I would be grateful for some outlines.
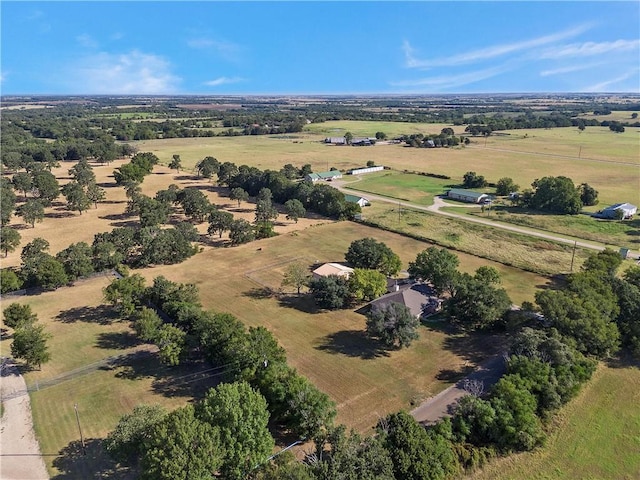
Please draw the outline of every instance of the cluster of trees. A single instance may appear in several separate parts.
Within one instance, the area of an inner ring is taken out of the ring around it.
[[[329,398],[287,364],[285,353],[270,332],[263,327],[252,327],[247,331],[242,322],[230,314],[203,310],[198,299],[198,289],[192,284],[178,284],[161,277],[155,278],[152,286],[146,287],[144,279],[136,274],[115,280],[104,289],[105,299],[112,304],[123,318],[131,319],[133,327],[142,340],[158,344],[161,362],[170,365],[177,365],[189,359],[194,360],[204,358],[217,367],[217,376],[228,382],[246,381],[262,395],[266,401],[272,422],[302,437],[311,438],[331,425],[336,413],[334,405]],[[163,321],[158,314],[146,305],[154,306],[162,312]]]
[[[640,267],[636,266],[630,267],[622,277],[617,276],[617,271],[623,261],[616,251],[608,249],[591,255],[584,264],[581,272],[572,274],[567,277],[567,283],[563,289],[539,291],[536,295],[536,301],[542,315],[565,340],[576,349],[584,354],[598,358],[605,358],[617,352],[621,345],[636,353],[640,352]]]
[[[402,135],[399,139],[407,145],[412,147],[425,148],[429,148],[450,147],[462,144],[469,144],[470,142],[469,137],[460,136],[456,136],[453,129],[448,127],[442,129],[440,134],[420,134]]]
[[[213,157],[206,157],[195,166],[199,175],[206,178],[210,178],[216,175],[219,185],[226,186],[230,189],[230,198],[239,202],[250,197],[258,197],[262,191],[264,197],[268,197],[265,188],[269,192],[271,201],[284,205],[287,210],[287,216],[294,221],[303,216],[309,210],[331,218],[351,218],[361,210],[358,204],[346,202],[343,192],[325,184],[312,184],[307,182],[293,181],[311,172],[311,166],[305,165],[299,169],[290,164],[285,165],[280,171],[268,170],[262,171],[257,168],[244,165],[238,166],[231,162],[221,163]],[[263,205],[258,207],[256,223],[268,221],[267,217],[275,215],[266,198],[259,198],[258,202],[263,199]]]
[[[486,266],[479,267],[473,276],[467,273],[462,273],[457,270],[459,263],[458,257],[444,248],[430,247],[418,254],[415,261],[409,263],[408,272],[414,278],[429,282],[439,295],[446,293],[450,296],[446,302],[446,308],[452,322],[464,330],[471,330],[493,328],[500,325],[511,306],[511,302],[506,291],[499,287],[501,277],[495,268]]]
[[[47,344],[47,340],[51,338],[50,334],[45,332],[43,326],[38,323],[38,318],[29,305],[17,303],[13,303],[4,309],[3,314],[3,321],[6,326],[14,330],[12,338],[11,353],[13,357],[23,359],[26,363],[27,367],[32,368],[36,366],[40,369],[42,365],[50,360],[50,354]]]
[[[556,177],[544,177],[540,179],[536,179],[532,184],[532,189],[525,189],[518,198],[518,203],[523,207],[563,214],[579,214],[584,205],[589,206],[598,204],[598,192],[592,187],[586,183],[576,186],[570,178],[562,176]]]
[[[159,160],[157,156],[150,152],[146,152],[142,153],[137,153],[131,158],[130,162],[114,170],[114,177],[118,185],[125,185],[133,182],[138,184],[143,182],[145,176],[152,172],[154,165],[158,164]]]

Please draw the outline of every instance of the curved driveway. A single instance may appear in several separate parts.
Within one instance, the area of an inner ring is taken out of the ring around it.
[[[434,213],[469,222],[509,231],[566,244],[598,251],[604,250],[607,246],[578,239],[567,238],[548,233],[538,230],[511,225],[493,221],[450,212],[445,212],[439,209],[445,206],[452,206],[447,204],[438,196],[434,196],[434,204],[427,207],[408,202],[367,192],[358,191],[357,188],[343,186],[344,182],[334,180],[333,186],[344,193],[353,194],[353,192],[360,192],[369,199],[409,207],[413,209]],[[640,255],[636,253],[628,253],[631,258],[639,258]]]

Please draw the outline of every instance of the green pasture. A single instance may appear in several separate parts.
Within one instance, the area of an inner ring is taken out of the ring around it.
[[[640,370],[637,366],[617,367],[600,367],[593,379],[584,386],[582,392],[563,409],[552,424],[552,431],[545,445],[533,452],[514,455],[492,462],[480,472],[469,476],[469,480],[505,480],[509,479],[544,480],[582,479],[603,480],[628,480],[637,479],[640,472],[640,398]]]
[[[406,147],[400,144],[379,144],[369,147],[357,147],[326,145],[323,141],[327,134],[314,133],[310,129],[295,135],[251,136],[169,139],[132,142],[141,151],[152,151],[167,165],[174,154],[179,154],[186,169],[192,169],[199,160],[210,155],[223,162],[230,161],[240,165],[245,164],[264,169],[279,169],[287,162],[299,167],[308,163],[314,171],[324,171],[332,167],[345,171],[352,168],[363,166],[369,161],[399,170],[428,172],[452,176],[452,183],[461,183],[464,173],[473,170],[492,183],[503,177],[511,177],[522,188],[528,188],[535,179],[545,176],[569,176],[576,184],[588,183],[599,191],[600,205],[606,205],[621,202],[637,203],[640,180],[640,145],[637,138],[637,129],[628,128],[623,134],[616,134],[603,127],[588,127],[582,134],[575,128],[515,130],[506,135],[473,138],[468,147],[422,149]],[[349,127],[350,131],[363,122],[327,122],[307,127],[328,129]],[[375,128],[372,134],[377,130],[378,122],[371,122]],[[406,124],[417,128],[422,124]],[[363,132],[371,127],[362,126]]]
[[[363,220],[388,229],[423,238],[441,245],[518,268],[546,275],[552,275],[570,272],[573,247],[502,230],[488,228],[483,226],[446,217],[440,215],[408,208],[403,205],[399,207],[379,202],[363,209]],[[577,248],[574,262],[574,270],[578,269],[584,260],[589,255],[589,251]],[[520,296],[519,300],[528,300]],[[516,301],[516,296],[511,297]]]
[[[442,179],[394,171],[386,171],[377,173],[364,175],[360,177],[359,181],[349,185],[358,191],[377,194],[422,205],[431,205],[433,202],[433,196],[441,194],[453,185],[451,180]],[[350,177],[345,177],[348,181]]]
[[[516,208],[499,206],[492,206],[491,211],[481,212],[480,208],[469,209],[465,212],[461,212],[462,208],[456,209],[457,213],[467,213],[473,215],[498,221],[505,222],[546,231],[577,238],[593,241],[609,245],[628,248],[636,250],[640,247],[640,219],[618,221],[599,219],[592,217],[587,213],[576,215],[557,215],[534,212],[520,211]]]

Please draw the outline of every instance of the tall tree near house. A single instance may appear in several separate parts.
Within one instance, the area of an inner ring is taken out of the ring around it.
[[[444,248],[430,247],[418,254],[415,261],[409,263],[408,273],[415,278],[430,282],[439,295],[450,289],[457,274],[457,268],[459,264],[459,260],[457,256]]]
[[[354,268],[371,269],[377,270],[388,276],[395,275],[400,269],[401,263],[399,257],[385,244],[370,237],[361,239],[353,241],[350,245],[345,255],[345,260],[351,264]]]
[[[598,195],[598,191],[586,183],[582,183],[578,188],[580,194],[580,198],[582,202],[585,206],[591,206],[599,204]]]
[[[393,302],[382,308],[375,308],[367,314],[366,328],[368,335],[378,338],[388,347],[393,348],[409,347],[412,342],[418,338],[417,328],[420,322],[411,312],[409,308],[402,304],[394,302]]]
[[[123,415],[114,429],[107,436],[104,442],[105,449],[110,456],[115,460],[123,463],[128,462],[140,455],[143,449],[145,441],[150,438],[153,431],[153,427],[162,421],[167,414],[166,410],[159,405],[150,405],[143,404],[135,406],[131,413]]]
[[[297,294],[300,295],[301,288],[308,285],[311,275],[308,268],[303,264],[296,262],[297,263],[292,263],[287,266],[282,283],[283,286],[294,286],[297,290]]]

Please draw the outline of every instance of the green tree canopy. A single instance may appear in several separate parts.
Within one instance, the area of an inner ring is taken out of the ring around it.
[[[4,226],[0,226],[0,248],[4,253],[5,257],[7,257],[9,252],[14,252],[20,243],[21,237],[20,233],[16,230],[12,228]]]
[[[50,361],[50,353],[47,344],[47,342],[52,336],[44,331],[44,326],[34,323],[27,322],[19,325],[14,332],[11,348],[11,354],[16,358],[24,359],[28,367],[33,367],[37,365],[40,369],[42,364]]]
[[[192,405],[187,405],[170,413],[151,426],[151,431],[144,440],[141,463],[142,471],[141,480],[215,480],[217,472],[221,467],[225,451],[220,438],[219,429],[215,426],[203,421],[198,418]]]
[[[223,458],[220,470],[224,478],[242,480],[258,465],[266,461],[273,450],[275,443],[267,427],[269,418],[266,401],[262,395],[245,382],[222,384],[208,392],[203,400],[197,407],[197,416],[205,422],[218,428],[220,433],[220,442],[223,447]]]
[[[399,348],[408,347],[415,340],[419,338],[417,330],[420,323],[418,319],[412,314],[410,309],[404,305],[396,302],[392,302],[381,308],[374,307],[367,315],[366,327],[368,335],[378,338],[388,347],[393,348]]]
[[[301,202],[297,199],[288,199],[284,204],[287,219],[295,221],[296,224],[299,218],[303,218],[306,214],[306,210]]]
[[[230,199],[238,202],[238,206],[239,208],[242,201],[246,202],[249,198],[249,194],[243,188],[239,187],[236,187],[231,189],[229,196]]]
[[[429,282],[437,293],[441,294],[446,291],[450,290],[456,278],[459,261],[458,257],[444,248],[430,247],[418,254],[415,261],[409,263],[408,271],[411,277]]]
[[[370,301],[375,299],[386,293],[387,289],[387,279],[383,274],[376,270],[361,269],[356,268],[349,278],[349,291],[356,300],[363,301]]]
[[[43,203],[38,199],[29,199],[22,205],[17,209],[17,214],[22,217],[25,222],[35,228],[35,223],[38,222],[39,223],[43,221],[45,215]]]
[[[308,285],[311,275],[308,267],[301,263],[296,262],[288,265],[285,271],[282,283],[283,286],[291,286],[297,289],[297,293],[299,296],[301,288]]]
[[[355,268],[378,270],[385,275],[389,276],[393,276],[400,270],[401,264],[399,257],[385,244],[370,237],[362,239],[353,241],[345,255],[345,260]]]
[[[120,419],[114,430],[110,432],[104,442],[105,449],[113,459],[119,462],[129,462],[140,455],[142,451],[144,442],[150,438],[154,427],[164,419],[167,413],[165,409],[159,405],[150,405],[142,404],[136,406],[131,413],[123,415]]]
[[[31,305],[14,302],[3,310],[3,320],[5,325],[11,328],[16,329],[23,325],[35,323],[38,319],[36,314],[32,312]]]
[[[318,306],[321,308],[332,310],[343,308],[350,296],[348,281],[343,277],[335,275],[330,276],[315,278],[310,281],[309,288]]]

